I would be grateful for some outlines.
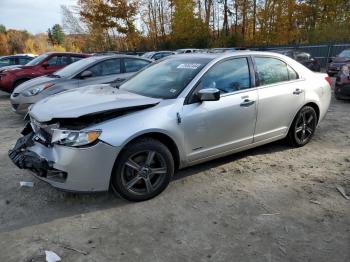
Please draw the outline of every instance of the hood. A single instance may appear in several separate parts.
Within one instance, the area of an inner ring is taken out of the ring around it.
[[[38,77],[25,82],[15,88],[13,92],[15,93],[19,93],[24,91],[30,88],[38,86],[43,84],[54,83],[58,82],[59,81],[57,80],[61,78],[52,78],[47,76],[41,76],[43,77]]]
[[[9,66],[5,66],[0,68],[0,72],[2,72],[6,70],[18,68],[23,68],[23,66],[21,65],[13,65]]]
[[[335,63],[349,62],[350,61],[350,57],[335,57],[332,62]]]
[[[90,86],[74,89],[48,97],[38,102],[31,107],[29,111],[29,115],[39,122],[48,122],[53,119],[78,118],[84,116],[97,114],[112,111],[120,111],[131,110],[145,106],[150,106],[159,103],[161,99],[147,97],[114,88],[109,85],[93,85],[95,86]]]

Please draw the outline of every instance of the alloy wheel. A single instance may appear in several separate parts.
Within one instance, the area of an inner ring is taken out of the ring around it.
[[[140,195],[147,195],[151,194],[161,187],[166,177],[168,170],[164,157],[159,153],[155,151],[151,150],[144,150],[136,153],[132,155],[127,159],[123,165],[121,177],[122,183],[126,190],[133,194]]]
[[[299,144],[304,144],[310,140],[314,133],[316,126],[316,120],[317,120],[314,114],[314,111],[309,110],[305,110],[300,113],[300,114],[297,119],[295,127],[295,137]]]

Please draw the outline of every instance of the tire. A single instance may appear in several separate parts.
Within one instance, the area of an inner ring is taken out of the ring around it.
[[[172,154],[166,146],[157,140],[150,138],[138,140],[127,146],[121,153],[114,166],[111,183],[112,188],[117,195],[127,200],[136,202],[148,200],[160,194],[168,185],[174,173],[174,162]]]
[[[307,144],[312,138],[315,132],[317,125],[318,120],[317,115],[313,107],[309,106],[304,106],[298,113],[293,121],[288,134],[287,139],[290,145],[294,147],[301,147]]]

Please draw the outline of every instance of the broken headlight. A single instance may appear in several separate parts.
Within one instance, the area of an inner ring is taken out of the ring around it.
[[[82,146],[90,144],[96,141],[101,134],[103,132],[99,130],[86,131],[64,130],[58,129],[54,129],[53,131],[52,138],[51,142],[54,143],[67,146]]]

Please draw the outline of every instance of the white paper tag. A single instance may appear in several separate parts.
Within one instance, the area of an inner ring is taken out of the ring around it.
[[[181,69],[189,69],[194,70],[201,66],[201,64],[198,64],[194,63],[192,64],[181,64],[176,68]]]

